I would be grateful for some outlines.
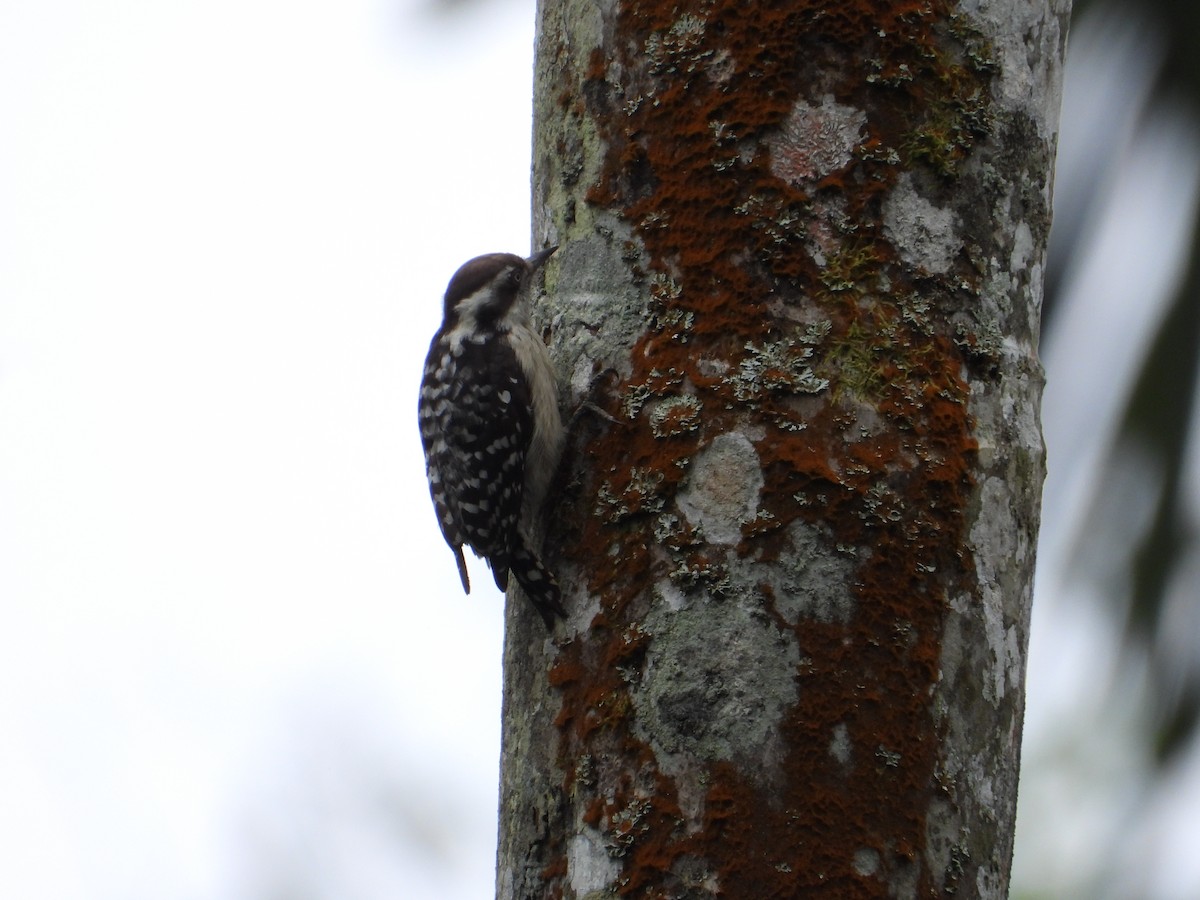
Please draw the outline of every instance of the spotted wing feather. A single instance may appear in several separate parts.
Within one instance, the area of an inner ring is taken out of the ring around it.
[[[423,378],[420,428],[432,498],[443,535],[455,554],[465,591],[470,591],[461,549],[464,544],[488,561],[499,589],[506,589],[515,548],[522,546],[518,530],[523,491],[523,471],[533,429],[529,392],[511,348],[503,342],[476,343],[466,339],[455,345],[439,334],[431,344]]]

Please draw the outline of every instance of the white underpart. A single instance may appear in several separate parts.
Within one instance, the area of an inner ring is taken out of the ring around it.
[[[534,421],[534,430],[526,463],[525,490],[522,519],[528,528],[538,513],[558,464],[565,435],[558,407],[558,400],[553,367],[546,347],[529,326],[527,320],[523,323],[514,325],[510,333],[510,339],[519,364],[530,387]]]

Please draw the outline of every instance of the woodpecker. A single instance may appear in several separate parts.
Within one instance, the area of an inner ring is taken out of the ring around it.
[[[429,346],[419,397],[418,417],[433,505],[444,537],[454,554],[465,593],[471,592],[462,546],[487,559],[497,587],[506,591],[511,571],[551,631],[556,616],[565,618],[559,586],[540,560],[537,521],[562,450],[564,435],[553,368],[546,347],[531,326],[528,307],[532,277],[557,248],[553,246],[526,259],[506,252],[479,256],[463,264],[452,277],[445,293],[443,319]]]

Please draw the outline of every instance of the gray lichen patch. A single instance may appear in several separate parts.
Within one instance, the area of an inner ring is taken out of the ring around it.
[[[619,862],[611,856],[603,837],[596,829],[581,824],[568,843],[567,854],[568,876],[572,890],[581,898],[606,889],[613,885],[620,872]]]
[[[991,657],[986,671],[978,674],[983,684],[985,699],[998,704],[1009,690],[1017,690],[1024,672],[1024,652],[1017,621],[1005,620],[1005,598],[1019,595],[1023,586],[1011,562],[1024,563],[1032,559],[1033,547],[1022,537],[1025,533],[1014,519],[1009,501],[1009,488],[1001,478],[989,478],[982,485],[981,502],[985,508],[993,510],[994,516],[977,518],[971,529],[971,542],[978,546],[991,546],[997,551],[995,556],[981,557],[977,560],[977,572],[982,603],[976,608],[982,610],[984,632]]]
[[[830,534],[823,528],[797,520],[786,528],[792,551],[768,566],[746,561],[738,561],[730,565],[731,576],[747,582],[766,583],[772,590],[776,610],[792,626],[809,619],[825,623],[844,623],[849,621],[856,609],[856,600],[850,588],[858,561],[855,555],[838,549]]]
[[[642,678],[633,696],[638,731],[655,749],[665,769],[672,768],[662,757],[680,754],[709,761],[745,759],[762,761],[777,738],[778,727],[797,700],[796,669],[800,655],[794,636],[777,628],[773,623],[739,604],[703,600],[676,612],[660,612],[651,616],[646,628],[654,637],[648,649]]]
[[[651,412],[649,421],[652,432],[655,436],[661,438],[679,435],[700,428],[702,404],[700,400],[690,394],[667,398],[656,404]]]
[[[873,875],[878,872],[880,864],[880,857],[879,852],[871,848],[864,847],[856,850],[854,854],[853,868],[855,872],[864,877]]]
[[[764,480],[758,456],[754,446],[744,434],[732,432],[717,436],[694,460],[687,486],[677,497],[678,507],[693,528],[699,528],[710,542],[721,544],[736,544],[741,541],[743,524],[754,520]]]
[[[844,767],[849,765],[852,759],[852,750],[848,726],[843,722],[834,726],[833,733],[828,749],[829,753]]]
[[[810,363],[813,356],[813,349],[793,339],[762,344],[746,344],[747,355],[740,362],[737,373],[726,379],[733,389],[735,397],[741,401],[755,400],[765,394],[776,391],[815,394],[825,390],[829,384],[828,380],[815,375]]]
[[[1042,0],[1019,0],[1003,4],[981,0],[964,0],[959,11],[991,42],[998,64],[997,102],[1000,106],[1027,113],[1039,126],[1044,136],[1056,134],[1061,100],[1063,45],[1066,41],[1066,17],[1061,1],[1049,5],[1055,8],[1056,15],[1046,15],[1047,4]]]
[[[539,320],[550,320],[556,359],[564,369],[564,381],[570,386],[572,404],[585,398],[596,371],[611,368],[626,377],[630,371],[628,351],[644,328],[646,304],[639,287],[630,276],[629,264],[621,248],[637,245],[626,226],[613,226],[619,230],[606,234],[593,234],[567,243],[558,250],[547,269],[547,295],[535,312]]]
[[[901,177],[883,205],[884,234],[897,249],[902,259],[918,273],[931,274],[945,274],[950,268],[963,244],[959,229],[959,221],[953,210],[937,207],[917,191],[909,174]]]
[[[946,894],[957,893],[958,883],[964,872],[965,864],[977,855],[983,865],[978,873],[981,878],[988,878],[988,869],[996,865],[985,847],[975,847],[976,853],[971,852],[972,835],[964,827],[963,817],[949,803],[936,799],[931,802],[931,815],[927,818],[925,860],[937,888]],[[993,896],[993,891],[984,889],[978,892],[977,896]]]
[[[864,139],[867,117],[863,110],[837,103],[831,95],[826,95],[817,106],[801,100],[794,105],[778,133],[768,139],[771,155],[770,169],[776,176],[792,184],[820,178],[844,168],[853,160],[855,151]]]
[[[1014,273],[1024,272],[1035,258],[1035,246],[1032,231],[1027,222],[1017,222],[1013,237],[1013,245],[1008,268]],[[1033,273],[1035,282],[1041,283],[1040,266],[1037,266],[1038,272]]]

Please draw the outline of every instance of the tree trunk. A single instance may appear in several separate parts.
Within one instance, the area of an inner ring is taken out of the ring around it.
[[[1020,0],[747,3],[743,0],[542,0],[537,45],[534,174],[536,244],[559,243],[538,315],[549,336],[569,406],[591,399],[617,421],[583,410],[574,419],[563,486],[548,517],[547,557],[562,583],[570,618],[550,636],[523,601],[508,603],[498,897],[1006,897],[1017,784],[1025,657],[1043,458],[1038,419],[1041,376],[1036,350],[1067,5]]]

